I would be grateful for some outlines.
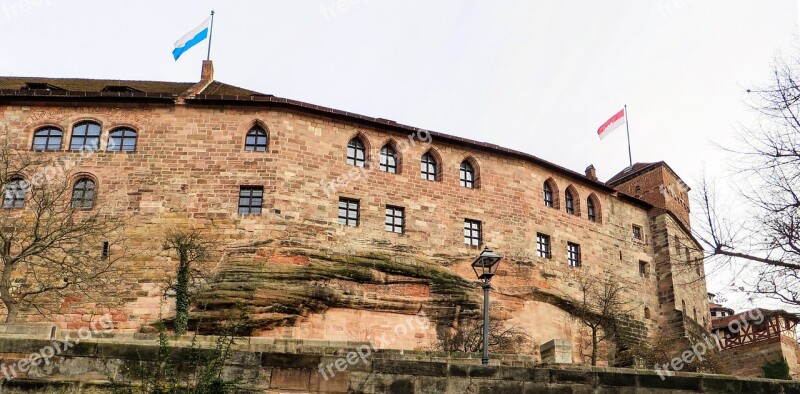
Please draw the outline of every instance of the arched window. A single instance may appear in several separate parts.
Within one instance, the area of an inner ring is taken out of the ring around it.
[[[83,177],[76,181],[73,188],[72,199],[72,207],[76,209],[90,209],[93,207],[95,198],[95,181],[87,177]]]
[[[549,181],[544,183],[543,187],[544,191],[544,202],[545,206],[550,207],[554,207],[554,193]]]
[[[475,172],[474,167],[470,164],[468,160],[461,161],[460,170],[460,183],[462,187],[471,188],[475,188]]]
[[[246,136],[245,146],[245,150],[248,151],[265,152],[267,149],[268,141],[267,132],[262,128],[258,126],[255,126],[249,130]]]
[[[61,147],[63,132],[59,129],[52,127],[45,127],[37,130],[34,134],[32,149],[39,151],[56,151],[61,149]]]
[[[137,140],[137,132],[128,128],[120,128],[112,131],[109,136],[107,151],[117,151],[132,152],[136,150]]]
[[[647,307],[645,307],[644,310],[644,315],[645,319],[650,319],[651,317],[651,313],[649,308]]]
[[[565,193],[565,198],[566,212],[569,214],[574,215],[575,213],[575,204],[573,194],[571,190],[567,189]]]
[[[101,126],[94,122],[81,122],[74,126],[71,138],[70,150],[77,151],[83,150],[94,151],[99,149],[100,142]]]
[[[347,151],[347,164],[359,167],[365,167],[366,163],[366,151],[365,147],[363,143],[358,137],[352,139],[348,142]]]
[[[21,178],[13,178],[3,186],[3,208],[14,209],[23,208],[24,206],[26,194],[28,186],[28,182]]]
[[[587,209],[588,219],[593,222],[601,222],[601,209],[599,201],[595,194],[591,194],[587,199]]]
[[[434,156],[430,152],[426,152],[421,158],[421,175],[422,179],[432,181],[436,181],[437,179],[438,163]]]
[[[397,173],[398,169],[398,159],[397,154],[393,147],[389,144],[386,144],[380,151],[380,164],[379,166],[381,171],[391,173]]]

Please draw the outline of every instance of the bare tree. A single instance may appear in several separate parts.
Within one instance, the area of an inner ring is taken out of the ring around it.
[[[207,261],[210,256],[209,251],[213,243],[203,235],[200,231],[195,229],[187,230],[182,229],[176,230],[171,229],[165,234],[163,246],[163,250],[177,254],[178,260],[175,281],[169,287],[175,292],[176,302],[176,314],[174,324],[176,334],[182,334],[187,331],[189,318],[189,311],[191,304],[193,279],[203,277],[201,270],[193,266],[196,263]]]
[[[123,250],[120,246],[123,240],[121,219],[116,215],[110,215],[108,210],[100,209],[92,191],[90,204],[84,193],[78,201],[73,198],[73,177],[69,170],[75,163],[49,154],[39,154],[15,149],[9,144],[7,134],[0,135],[0,188],[4,203],[0,211],[0,298],[6,310],[6,323],[16,322],[20,312],[32,310],[44,315],[58,311],[63,298],[76,295],[97,300],[101,294],[108,293],[118,281],[114,280],[120,272],[115,263],[123,257]]]
[[[624,294],[630,290],[617,279],[613,279],[608,275],[604,275],[599,278],[589,275],[578,276],[577,285],[580,292],[580,298],[571,301],[573,308],[570,312],[573,318],[587,328],[589,336],[589,354],[582,354],[582,356],[587,357],[593,366],[597,363],[600,345],[605,342],[612,342],[618,340],[620,332],[620,322],[629,317],[630,313],[635,309],[634,303],[625,299]]]
[[[438,340],[438,348],[443,351],[450,352],[478,352],[482,350],[482,340],[483,320],[476,317],[464,317],[445,330]],[[493,319],[490,321],[489,338],[489,348],[491,352],[502,353],[525,353],[524,350],[531,338],[517,326],[509,325],[504,321]]]
[[[752,267],[756,270],[752,284],[739,288],[749,293],[770,297],[796,307],[800,305],[800,117],[800,85],[798,81],[798,64],[778,59],[775,63],[773,79],[769,86],[747,92],[753,99],[752,106],[760,116],[759,127],[742,131],[740,148],[727,148],[735,157],[737,165],[736,197],[746,205],[747,215],[732,216],[726,203],[724,210],[719,209],[715,186],[711,181],[703,180],[697,202],[701,210],[696,236],[707,248],[708,256],[719,264],[728,265],[732,268]]]

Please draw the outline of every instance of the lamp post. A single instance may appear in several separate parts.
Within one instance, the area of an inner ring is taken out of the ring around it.
[[[489,341],[489,300],[490,282],[492,278],[496,273],[497,268],[502,257],[492,251],[487,246],[471,265],[478,279],[482,281],[482,286],[484,294],[484,305],[483,328],[482,332],[483,346],[482,364],[487,365],[489,361],[488,345]]]

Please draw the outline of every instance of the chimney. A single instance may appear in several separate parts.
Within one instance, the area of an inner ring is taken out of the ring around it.
[[[597,181],[598,179],[596,173],[595,167],[594,166],[590,164],[585,170],[585,174],[587,178]]]
[[[210,82],[214,80],[214,71],[213,62],[209,60],[204,60],[202,64],[201,82]]]

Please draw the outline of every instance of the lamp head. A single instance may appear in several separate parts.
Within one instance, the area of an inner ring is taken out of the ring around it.
[[[495,253],[487,247],[485,247],[481,254],[476,258],[472,265],[473,270],[478,278],[487,282],[494,276],[499,265],[499,262],[503,257]]]

